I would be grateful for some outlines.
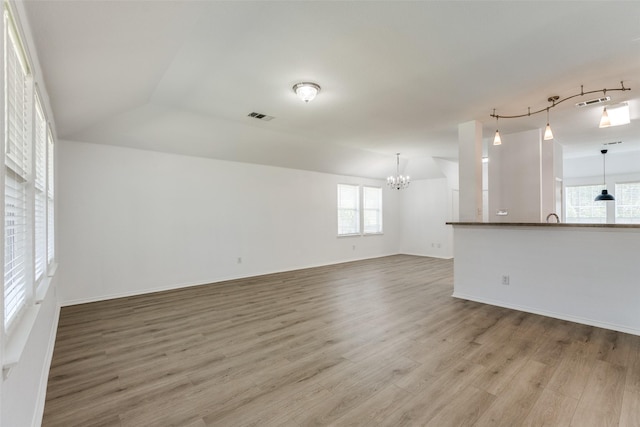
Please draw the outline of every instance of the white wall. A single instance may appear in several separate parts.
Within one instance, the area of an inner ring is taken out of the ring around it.
[[[384,235],[337,238],[336,186],[339,182],[383,186],[382,181],[176,155],[111,146],[62,141],[58,145],[58,223],[60,275],[59,299],[63,305],[154,291],[186,285],[203,284],[227,279],[394,254],[399,251],[398,192],[384,188]]]
[[[571,157],[565,156],[564,161],[563,170],[564,178],[568,179],[589,177],[593,177],[593,184],[598,184],[602,183],[603,175],[603,156],[597,149],[591,156]],[[616,146],[612,146],[606,155],[606,167],[607,177],[615,175],[636,174],[640,174],[640,151],[620,151]]]
[[[640,288],[638,284],[640,269],[638,258],[640,251],[640,229],[591,227],[549,226],[528,227],[476,225],[478,226],[454,226],[454,239],[456,247],[454,270],[454,296],[467,299],[634,334],[640,335]],[[509,275],[509,286],[501,284],[503,275]]]
[[[453,238],[451,226],[444,224],[452,219],[452,188],[446,178],[421,180],[412,181],[409,188],[403,191],[400,196],[401,237],[400,252],[407,254],[445,258],[451,258],[453,254]]]
[[[0,426],[39,426],[41,423],[44,407],[49,369],[53,352],[58,322],[59,308],[56,297],[57,275],[50,285],[47,293],[40,305],[39,311],[23,352],[19,363],[10,370],[8,378],[4,379],[2,383],[2,411],[0,421]]]

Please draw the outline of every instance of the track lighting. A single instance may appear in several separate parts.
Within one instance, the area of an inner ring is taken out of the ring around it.
[[[547,113],[547,123],[544,134],[544,140],[550,140],[554,138],[549,122],[549,110],[563,102],[573,98],[595,93],[602,92],[605,99],[607,91],[627,91],[631,89],[624,86],[624,82],[620,81],[621,88],[603,89],[584,92],[583,84],[579,93],[560,99],[560,96],[555,95],[548,98],[549,106],[532,112],[529,106],[527,113],[516,115],[496,115],[495,108],[490,116],[496,118],[496,123],[499,118],[519,118],[526,117],[546,111]],[[614,126],[620,124],[625,124],[630,122],[629,118],[628,103],[620,103],[621,117],[615,125],[611,117],[613,106],[609,106],[609,110],[605,107],[600,123],[600,127]],[[501,145],[501,138],[497,129],[494,139],[494,145]]]

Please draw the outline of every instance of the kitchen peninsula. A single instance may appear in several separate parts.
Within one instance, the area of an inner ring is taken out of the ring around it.
[[[633,334],[640,335],[640,224],[577,224],[450,222],[454,230],[454,297],[500,306]]]

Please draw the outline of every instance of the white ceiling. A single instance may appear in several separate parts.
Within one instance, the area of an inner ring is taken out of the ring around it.
[[[544,2],[322,1],[28,1],[24,2],[60,138],[333,173],[381,178],[394,171],[396,151],[414,178],[442,176],[433,158],[457,158],[457,124],[471,120],[483,121],[486,139],[492,138],[496,124],[489,116],[494,107],[500,115],[519,114],[546,107],[550,95],[569,96],[581,91],[619,87],[621,79],[631,92],[608,92],[613,102],[630,101],[632,124],[608,129],[597,129],[602,106],[578,109],[571,100],[551,109],[551,124],[556,138],[570,157],[599,152],[602,142],[624,140],[610,151],[640,150],[640,2]],[[545,126],[545,114],[519,119],[499,121],[504,143],[508,143],[508,133]],[[298,81],[313,81],[323,86],[320,95],[308,105],[297,99],[291,88]],[[265,123],[246,116],[253,111],[276,117]],[[575,101],[599,97],[599,93]]]

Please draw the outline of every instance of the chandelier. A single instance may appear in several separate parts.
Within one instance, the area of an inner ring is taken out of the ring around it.
[[[547,100],[552,104],[548,106],[535,111],[531,111],[531,107],[528,107],[528,112],[524,114],[514,115],[502,115],[496,114],[495,108],[489,116],[496,119],[496,128],[499,119],[506,119],[526,117],[547,111],[547,122],[544,135],[544,140],[549,140],[553,139],[553,134],[549,122],[549,110],[554,107],[567,100],[580,96],[601,92],[603,93],[603,98],[598,99],[597,102],[602,102],[607,101],[611,98],[606,96],[607,91],[627,91],[631,88],[624,87],[624,81],[620,81],[621,87],[608,89],[607,88],[585,92],[582,84],[579,93],[560,99],[560,96],[550,96]],[[605,105],[599,127],[606,127],[614,125],[609,119],[607,108]],[[496,129],[493,145],[501,145],[502,141],[498,129]],[[629,118],[624,119],[615,125],[629,123]],[[626,107],[628,113],[628,105],[625,104],[620,106]],[[577,104],[581,106],[590,102]]]
[[[399,157],[400,153],[397,153],[397,164],[396,175],[387,177],[387,184],[390,188],[400,190],[408,187],[410,183],[410,177],[406,176],[400,175],[399,170]]]

